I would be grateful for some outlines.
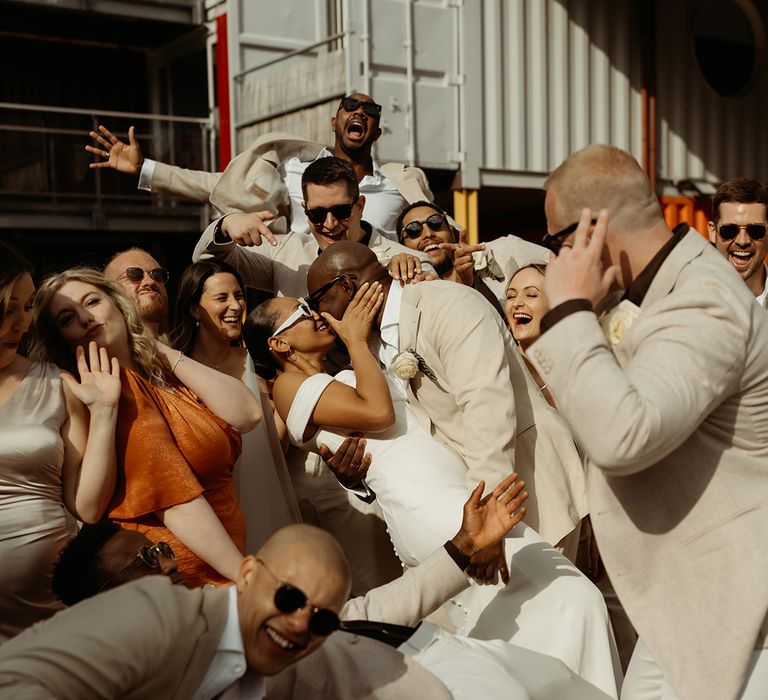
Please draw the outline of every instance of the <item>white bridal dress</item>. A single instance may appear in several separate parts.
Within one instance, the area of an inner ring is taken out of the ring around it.
[[[524,523],[517,524],[504,541],[511,582],[485,586],[472,581],[470,587],[444,606],[458,634],[481,639],[500,639],[560,659],[573,671],[615,699],[621,674],[609,620],[600,591],[569,561]],[[396,415],[396,424],[382,433],[366,435],[368,451],[373,458],[365,480],[376,494],[395,550],[405,566],[416,566],[457,533],[461,523],[463,505],[468,496],[467,471],[460,457],[425,433],[412,413],[399,379],[387,375]],[[319,430],[306,441],[302,438],[319,398],[334,378],[323,373],[308,377],[298,391],[286,421],[292,443],[303,449],[316,452],[322,443],[335,452],[346,435],[344,431]],[[354,372],[346,370],[336,375],[335,379],[354,387]]]

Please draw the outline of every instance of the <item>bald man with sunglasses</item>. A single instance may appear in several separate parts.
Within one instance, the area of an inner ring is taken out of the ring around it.
[[[768,295],[768,268],[764,263],[768,250],[768,190],[758,181],[746,178],[737,178],[721,183],[712,199],[712,219],[708,223],[709,240],[738,273],[759,304],[765,308]]]
[[[314,160],[332,155],[347,161],[354,167],[361,192],[368,201],[368,216],[372,225],[393,240],[397,240],[394,224],[399,212],[406,203],[433,198],[423,170],[398,163],[379,164],[371,155],[372,147],[381,135],[380,120],[382,108],[370,96],[356,92],[342,98],[330,123],[335,142],[331,147],[290,134],[274,132],[263,135],[230,162],[224,172],[208,172],[189,170],[144,158],[131,126],[128,133],[129,143],[124,143],[103,125],[89,134],[97,143],[84,148],[102,160],[90,164],[90,168],[110,168],[139,177],[139,189],[178,196],[212,204],[222,214],[239,211],[256,213],[252,220],[254,232],[272,242],[272,232],[285,233],[290,229],[306,235],[311,231],[302,207],[301,179],[304,169]],[[269,227],[265,223],[277,218]]]

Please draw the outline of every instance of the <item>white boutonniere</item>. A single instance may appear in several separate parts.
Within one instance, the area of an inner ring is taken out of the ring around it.
[[[404,380],[409,380],[416,376],[417,372],[422,372],[426,376],[434,381],[436,380],[436,376],[429,367],[422,356],[415,352],[415,350],[409,348],[395,356],[395,357],[389,368],[394,375]]]
[[[604,334],[612,348],[619,344],[627,330],[629,329],[641,312],[640,308],[628,300],[624,300],[600,317],[599,321]]]
[[[483,250],[472,252],[474,270],[482,277],[491,278],[497,280],[503,280],[505,276],[503,271],[497,262],[492,251],[487,249]]]

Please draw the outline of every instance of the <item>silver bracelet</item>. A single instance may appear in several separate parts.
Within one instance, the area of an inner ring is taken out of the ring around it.
[[[177,367],[182,360],[184,356],[182,351],[180,350],[177,358],[171,368],[171,372],[174,373]]]

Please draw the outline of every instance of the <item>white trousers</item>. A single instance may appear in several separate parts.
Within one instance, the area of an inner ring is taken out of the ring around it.
[[[642,640],[639,638],[627,670],[621,692],[621,700],[681,700],[668,683],[661,669]],[[765,700],[768,696],[768,649],[759,649],[754,652],[740,700]]]
[[[399,650],[411,657],[443,682],[456,700],[597,700],[609,700],[609,696],[575,674],[560,660],[498,640],[480,640],[454,635],[430,623],[423,622],[409,640],[400,646]]]

